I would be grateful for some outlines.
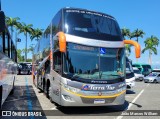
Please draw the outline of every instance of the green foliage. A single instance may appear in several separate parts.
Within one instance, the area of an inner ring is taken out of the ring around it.
[[[7,26],[11,28],[11,36],[13,40],[13,34],[14,30],[13,27],[17,28],[18,30],[20,26],[20,22],[17,21],[21,19],[18,17],[14,18],[8,17],[6,17],[6,22]]]
[[[30,39],[33,40],[33,39],[37,40],[38,41],[41,37],[42,35],[42,31],[44,30],[37,28],[35,29],[33,29],[31,33]],[[35,39],[35,38],[36,38],[37,39]]]
[[[145,32],[143,32],[143,30],[136,29],[133,33],[133,37],[136,37],[136,41],[138,42],[138,39],[140,36],[142,39],[145,34]]]
[[[125,44],[125,49],[127,57],[129,57],[131,52],[131,45],[127,44]]]
[[[27,59],[27,62],[32,62],[32,59]]]
[[[121,28],[122,35],[126,40],[126,37],[128,37],[130,33],[130,30],[125,28],[123,28],[122,30]]]
[[[147,51],[149,51],[149,62],[151,65],[152,60],[151,62],[151,56],[153,52],[156,56],[157,54],[157,48],[155,47],[158,47],[159,43],[159,39],[156,37],[152,35],[149,39],[148,37],[144,42],[145,44],[145,48],[142,50],[142,54],[143,53]]]
[[[22,50],[21,49],[17,49],[17,54],[18,62],[20,62],[24,61],[24,59],[22,55]]]
[[[149,39],[148,37],[144,42],[145,43],[145,47],[142,51],[142,53],[143,53],[148,50],[149,50],[149,52],[150,54],[155,53],[153,54],[157,55],[157,49],[156,48],[159,44],[159,39],[156,37],[152,35]]]

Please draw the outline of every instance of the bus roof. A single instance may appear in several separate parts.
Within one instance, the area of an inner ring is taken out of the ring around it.
[[[91,10],[79,8],[69,7],[65,7],[60,10],[75,10],[86,11],[94,13],[97,13],[102,14],[108,16],[114,20],[116,20],[114,17],[108,14],[104,13]],[[79,11],[77,11],[77,12],[78,12]]]

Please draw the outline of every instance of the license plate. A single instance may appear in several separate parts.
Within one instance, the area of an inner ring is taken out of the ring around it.
[[[104,104],[105,102],[105,100],[103,99],[95,99],[94,102],[94,104]]]

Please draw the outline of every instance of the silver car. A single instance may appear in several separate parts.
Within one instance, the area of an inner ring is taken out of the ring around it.
[[[157,73],[153,72],[148,75],[149,76],[144,77],[144,81],[145,83],[149,82],[158,83],[160,82],[160,73]]]
[[[142,75],[140,71],[137,67],[133,67],[134,74],[135,76],[135,80],[138,80],[143,81],[144,79],[144,75]]]

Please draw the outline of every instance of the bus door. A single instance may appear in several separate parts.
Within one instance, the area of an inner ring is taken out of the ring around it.
[[[45,77],[45,72],[46,68],[45,70],[45,64],[48,59],[49,56],[48,56],[45,58],[44,59],[40,64],[38,70],[38,74],[37,83],[38,87],[44,91],[45,91],[45,79],[44,81]]]
[[[61,54],[62,54],[58,49],[57,51],[53,53],[53,64],[52,79],[53,79],[52,82],[53,80],[52,84],[52,88],[53,94],[52,99],[56,102],[60,104],[60,100],[61,92],[60,93],[61,87],[61,79],[62,75],[61,77],[62,71],[62,67]]]

